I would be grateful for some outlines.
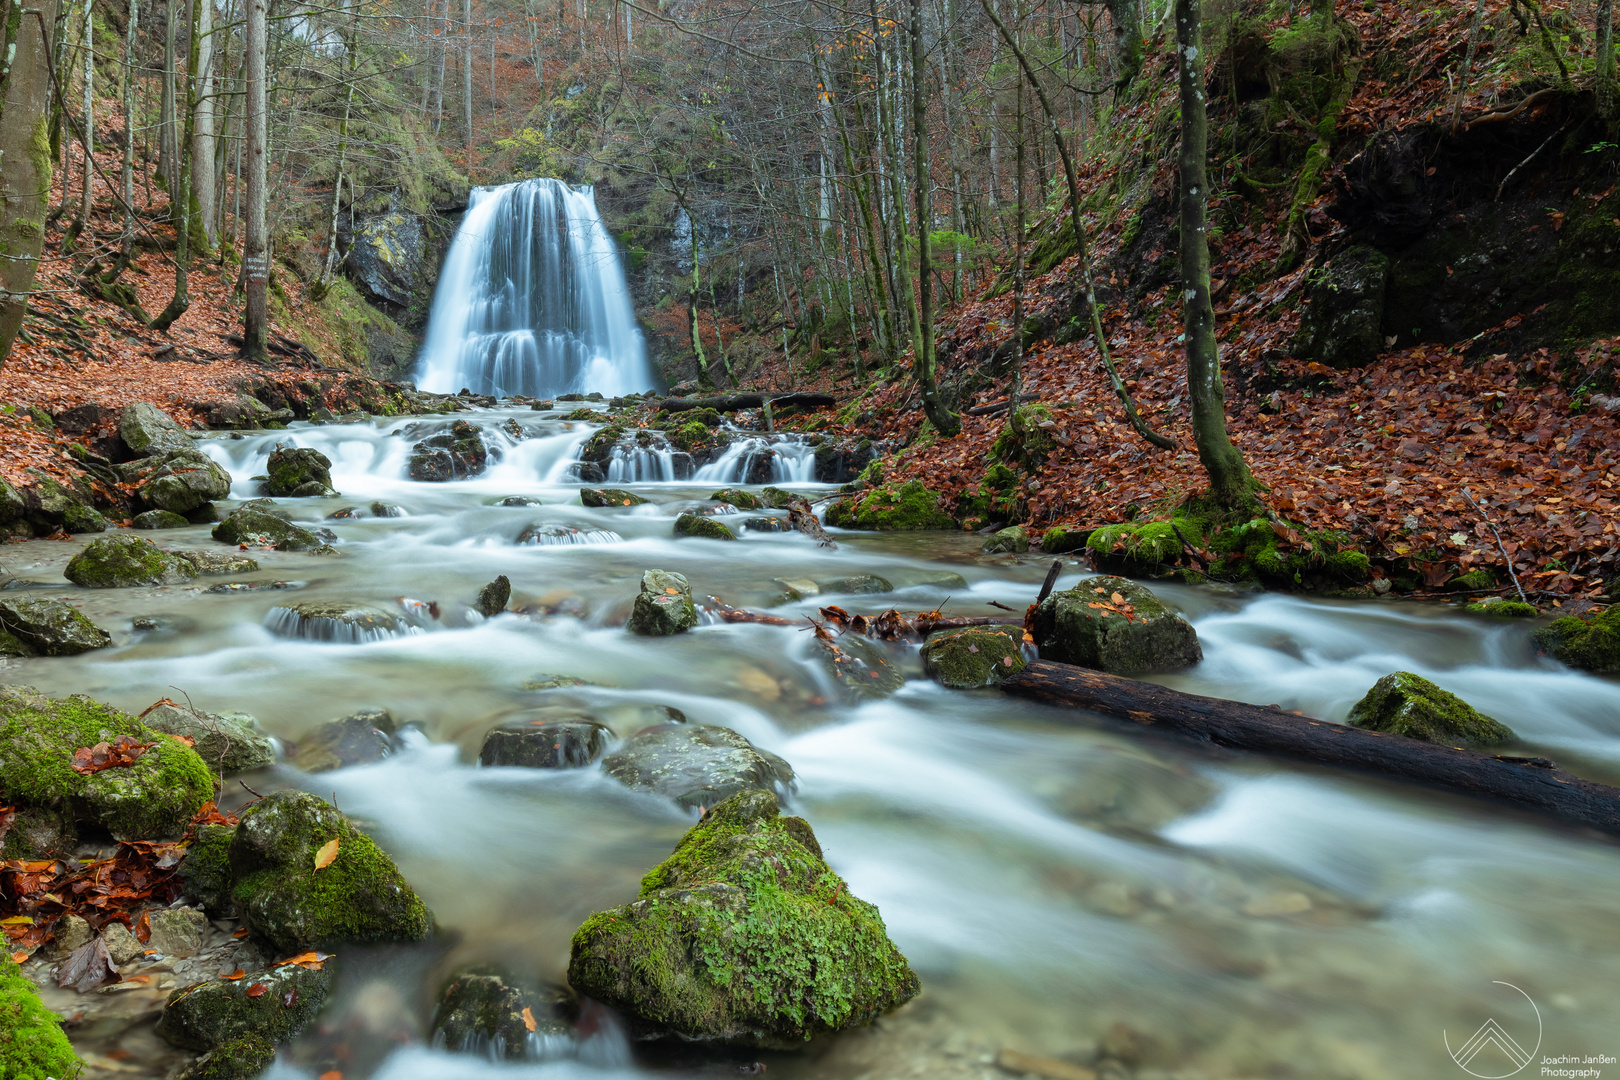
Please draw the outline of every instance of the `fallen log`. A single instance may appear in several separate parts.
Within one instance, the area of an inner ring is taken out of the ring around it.
[[[1229,749],[1265,753],[1352,769],[1496,800],[1620,836],[1620,789],[1570,775],[1547,759],[1481,752],[1432,744],[1402,736],[1375,732],[1305,717],[1268,707],[1185,693],[1162,686],[1051,661],[1036,661],[1002,683],[1003,691],[1053,704],[1083,709]]]
[[[782,394],[742,393],[696,398],[665,397],[659,405],[666,412],[678,412],[701,408],[708,408],[720,412],[734,412],[740,410],[761,408],[768,399],[774,409],[796,406],[804,408],[821,408],[834,406],[838,402],[831,395],[808,392],[791,392]]]

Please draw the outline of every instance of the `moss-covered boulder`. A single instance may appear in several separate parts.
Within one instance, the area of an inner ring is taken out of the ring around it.
[[[273,763],[275,756],[273,743],[254,716],[240,712],[209,713],[170,704],[159,704],[145,714],[144,723],[154,730],[191,739],[195,750],[214,771],[223,775],[252,770]]]
[[[1466,611],[1473,614],[1512,619],[1537,617],[1540,613],[1535,606],[1524,602],[1507,600],[1501,597],[1488,597],[1464,606]]]
[[[59,699],[47,697],[26,686],[0,686],[0,798],[20,806],[36,807],[60,815],[65,822],[87,822],[125,839],[156,839],[180,836],[200,807],[214,796],[214,778],[196,752],[177,738],[151,730],[135,718],[115,708],[80,695]],[[130,764],[113,766],[86,774],[75,771],[75,752],[118,743],[125,738],[142,747]]]
[[[673,527],[673,534],[678,537],[715,539],[736,541],[737,537],[730,527],[713,517],[695,513],[683,513],[677,517]]]
[[[699,419],[692,419],[665,431],[669,443],[690,455],[711,447],[717,440],[717,435]]]
[[[582,505],[595,508],[629,506],[647,504],[649,500],[623,489],[607,488],[600,489],[582,488],[580,494]]]
[[[847,528],[875,530],[915,530],[956,528],[956,521],[942,509],[939,495],[918,481],[913,480],[902,484],[887,484],[876,487],[864,495],[834,503],[826,512],[826,524]]]
[[[1041,658],[1127,675],[1181,668],[1202,660],[1201,648],[1192,625],[1169,609],[1149,589],[1121,577],[1100,576],[1082,581],[1077,587],[1053,593],[1037,607],[1033,622],[1033,633]]]
[[[72,606],[59,599],[0,595],[0,646],[9,641],[21,649],[16,655],[69,656],[112,645],[112,637]]]
[[[1066,554],[1086,547],[1092,530],[1062,526],[1054,526],[1046,531],[1038,541],[1041,552],[1052,554]]]
[[[322,494],[331,490],[330,458],[314,448],[278,446],[270,456],[266,467],[267,477],[264,487],[265,493],[274,497],[301,495],[307,493]]]
[[[1340,532],[1307,530],[1261,518],[1218,531],[1208,540],[1208,547],[1217,555],[1209,571],[1220,578],[1257,580],[1273,588],[1296,588],[1316,583],[1332,585],[1359,584],[1370,579],[1370,563],[1367,554],[1354,548],[1350,538]],[[1195,544],[1199,542],[1189,535],[1188,539]]]
[[[480,763],[487,766],[513,766],[533,768],[574,768],[590,765],[602,756],[611,740],[612,730],[590,717],[581,715],[577,718],[530,720],[520,718],[490,731],[486,736],[479,754]]]
[[[414,480],[426,482],[443,482],[476,476],[484,471],[488,460],[488,450],[477,427],[464,420],[456,420],[448,431],[430,437],[415,444],[407,465],[408,475]]]
[[[1022,467],[1032,472],[1040,468],[1057,445],[1051,433],[1056,423],[1049,408],[1043,404],[1035,403],[1020,406],[1013,411],[991,447],[991,453],[996,459]]]
[[[779,509],[785,507],[789,502],[804,500],[804,496],[773,486],[764,486],[758,494],[761,508]]]
[[[630,632],[644,636],[668,636],[688,630],[697,625],[699,618],[687,579],[679,573],[661,570],[649,570],[643,574],[640,590],[635,600],[628,626]]]
[[[58,529],[75,534],[104,532],[111,526],[107,519],[90,505],[92,498],[88,491],[76,490],[35,469],[28,469],[32,484],[26,489],[27,515],[30,520],[47,531]]]
[[[260,547],[269,547],[284,551],[304,551],[319,547],[322,542],[315,534],[277,515],[257,507],[243,506],[233,511],[215,526],[211,534],[216,541]]]
[[[131,527],[138,530],[162,530],[188,527],[191,523],[179,513],[159,509],[146,511],[136,515],[131,521]]]
[[[734,487],[717,490],[707,497],[711,500],[724,502],[744,511],[764,508],[765,504],[758,495],[743,489]]]
[[[792,768],[783,758],[755,747],[743,736],[725,727],[673,723],[656,726],[629,739],[619,750],[603,759],[603,771],[628,787],[667,796],[684,808],[712,806],[740,791],[757,788],[790,788],[795,777]]]
[[[245,1038],[255,1038],[271,1043],[289,1043],[316,1018],[337,980],[337,958],[328,956],[315,967],[303,964],[284,964],[257,971],[238,979],[217,978],[175,991],[166,1003],[155,1031],[173,1045],[200,1051],[214,1050]]]
[[[572,995],[561,989],[526,986],[505,973],[473,970],[459,973],[443,988],[432,1021],[433,1039],[452,1051],[511,1060],[527,1059],[532,1036],[566,1039],[572,1032],[570,1018],[575,1006]]]
[[[245,1034],[219,1045],[177,1075],[176,1080],[251,1080],[265,1072],[276,1060],[276,1049],[271,1041],[258,1034]]]
[[[110,588],[180,584],[191,581],[198,572],[190,561],[159,549],[150,539],[125,533],[94,540],[70,560],[63,575],[75,584],[88,588]]]
[[[1349,722],[1354,726],[1450,746],[1491,746],[1512,742],[1517,737],[1507,726],[1477,711],[1461,699],[1426,679],[1408,672],[1395,672],[1381,678],[1350,711]]]
[[[206,455],[196,449],[167,453],[156,467],[146,472],[137,492],[141,504],[151,509],[163,510],[183,515],[193,512],[212,500],[226,498],[230,495],[231,475]]]
[[[198,828],[178,868],[185,898],[204,909],[212,918],[230,917],[234,914],[233,881],[230,863],[230,847],[235,834],[235,827],[215,823],[205,823]]]
[[[627,1013],[641,1030],[670,1032],[682,1038],[756,1045],[792,1046],[822,1034],[865,1025],[916,996],[920,981],[888,936],[876,907],[855,897],[827,864],[810,826],[800,818],[782,816],[774,794],[748,790],[710,809],[679,843],[671,857],[644,876],[636,901],[591,916],[574,935],[568,977],[575,990]]]
[[[1571,667],[1601,673],[1620,671],[1620,605],[1615,605],[1591,619],[1567,615],[1535,631],[1532,637],[1537,649]]]
[[[34,986],[5,951],[0,951],[0,1076],[7,1080],[58,1080],[77,1075],[81,1065],[62,1029],[60,1019],[43,1005]]]
[[[244,924],[254,935],[286,954],[312,946],[344,943],[405,942],[424,940],[432,930],[432,915],[397,870],[392,860],[332,805],[310,794],[283,790],[252,805],[243,814],[230,848],[234,901]],[[326,846],[337,840],[334,858],[323,866],[317,857],[334,853]]]
[[[142,458],[158,456],[173,451],[194,449],[195,443],[193,437],[169,416],[148,402],[137,402],[120,411],[117,424],[119,438],[134,456]]]
[[[982,547],[984,553],[1023,553],[1029,551],[1030,543],[1027,531],[1021,526],[1011,526],[999,530],[986,539]]]
[[[614,423],[605,425],[592,434],[581,447],[580,458],[583,462],[590,463],[605,468],[614,455],[616,446],[625,437],[625,427]]]
[[[921,653],[925,672],[944,686],[956,689],[974,689],[998,685],[1009,676],[1023,670],[1026,665],[1022,652],[1022,633],[1021,628],[1009,627],[980,627],[937,631],[930,635],[922,647]]]

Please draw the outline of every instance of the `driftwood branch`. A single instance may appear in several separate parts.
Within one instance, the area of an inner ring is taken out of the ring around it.
[[[794,392],[782,394],[744,393],[695,398],[665,397],[659,405],[666,412],[676,412],[707,408],[720,412],[733,412],[741,410],[760,408],[769,400],[774,410],[796,405],[803,408],[822,408],[837,405],[837,400],[831,395],[808,392]]]
[[[1379,733],[1287,713],[1279,709],[1195,695],[1152,684],[1050,661],[1037,661],[1001,684],[1004,692],[1102,714],[1229,749],[1266,753],[1361,771],[1490,799],[1620,836],[1620,789],[1573,776],[1546,759],[1501,755],[1436,745],[1402,736]]]

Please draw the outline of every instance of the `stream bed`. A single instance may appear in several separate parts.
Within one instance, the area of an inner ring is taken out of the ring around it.
[[[0,678],[55,694],[84,693],[137,713],[162,697],[252,714],[283,741],[362,708],[385,708],[410,729],[384,761],[311,776],[283,764],[240,778],[257,793],[293,786],[333,800],[392,854],[439,920],[433,943],[343,952],[341,986],[319,1025],[284,1054],[272,1077],[484,1078],[735,1075],[757,1068],[790,1078],[999,1076],[1003,1050],[1083,1065],[1108,1078],[1427,1078],[1465,1075],[1448,1054],[1493,1016],[1534,1056],[1620,1054],[1620,847],[1489,804],[1309,766],[1211,752],[989,691],[951,692],[923,678],[915,647],[895,652],[910,681],[892,698],[841,705],[803,630],[710,622],[674,639],[634,638],[622,626],[646,568],[685,573],[695,594],[797,618],[825,605],[988,616],[993,600],[1023,612],[1052,559],[981,554],[975,535],[842,533],[833,552],[797,533],[738,529],[739,543],[672,537],[673,514],[720,482],[627,482],[649,505],[584,509],[568,470],[592,426],[524,409],[469,413],[499,457],[478,478],[430,485],[405,478],[410,444],[449,422],[408,418],[214,437],[200,444],[234,475],[233,499],[249,499],[277,441],[328,454],[339,499],[278,499],[304,525],[331,528],[340,556],[255,551],[261,571],[177,587],[88,591],[63,583],[61,568],[88,538],[7,545],[7,568],[69,598],[115,636],[115,647],[72,658],[6,662]],[[504,717],[545,704],[589,709],[624,738],[674,706],[691,722],[726,725],[790,762],[799,778],[789,806],[812,824],[832,867],[873,904],[923,981],[923,996],[870,1028],[818,1043],[805,1053],[643,1054],[625,1042],[612,1015],[588,1010],[577,1038],[529,1064],[502,1065],[432,1047],[426,1028],[438,988],[456,967],[484,962],[560,980],[573,931],[591,912],[625,902],[697,817],[663,798],[631,792],[599,772],[478,767],[481,738]],[[1485,622],[1440,607],[1153,585],[1198,628],[1206,660],[1164,684],[1341,720],[1377,678],[1397,668],[1421,673],[1513,727],[1533,752],[1590,778],[1620,783],[1620,686],[1534,657],[1525,626]],[[400,597],[440,607],[415,633],[361,644],[316,643],[272,634],[270,609],[291,599],[355,600],[400,611]],[[162,1076],[185,1059],[152,1036],[149,1020],[74,1033],[96,1076]],[[829,581],[863,573],[884,577],[894,592],[788,600],[778,579]],[[500,573],[512,579],[514,613],[483,621],[469,609],[480,588]],[[575,529],[594,543],[514,543],[535,522]],[[202,526],[151,535],[166,547],[217,547]],[[293,589],[213,594],[202,590],[223,580],[292,582]],[[599,685],[525,690],[548,674]],[[1070,561],[1057,587],[1068,588],[1090,572]],[[1537,1012],[1503,996],[1502,982],[1522,990]],[[398,505],[401,516],[373,516],[373,500]],[[232,779],[227,805],[254,797]],[[347,506],[363,516],[325,520]]]

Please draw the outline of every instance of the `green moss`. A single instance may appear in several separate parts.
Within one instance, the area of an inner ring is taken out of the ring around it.
[[[565,421],[590,422],[600,422],[603,418],[603,414],[589,407],[583,406],[573,410],[560,418]]]
[[[1489,597],[1477,602],[1468,604],[1465,609],[1468,613],[1486,615],[1501,618],[1535,618],[1541,613],[1534,605],[1518,601],[1509,601],[1499,597]]]
[[[160,549],[149,539],[126,533],[94,540],[70,560],[63,575],[75,584],[88,588],[109,588],[179,584],[196,577],[196,568],[190,562]]]
[[[739,488],[727,488],[711,493],[709,499],[725,502],[742,510],[756,510],[762,508],[765,504],[760,496]],[[779,489],[765,489],[769,491],[779,491]]]
[[[582,447],[580,454],[582,460],[600,463],[608,461],[612,456],[615,447],[625,434],[625,428],[617,424],[609,424],[595,431]]]
[[[712,439],[712,432],[698,420],[688,420],[676,429],[666,432],[666,436],[671,444],[684,451],[690,453],[708,446]]]
[[[1039,539],[1039,547],[1044,552],[1054,554],[1063,554],[1085,548],[1089,541],[1092,531],[1061,526],[1056,526],[1047,530]]]
[[[1496,745],[1514,741],[1516,737],[1508,727],[1474,709],[1459,698],[1428,680],[1408,672],[1395,672],[1380,679],[1350,711],[1349,723],[1354,726],[1408,737],[1442,745]]]
[[[232,914],[232,873],[229,854],[235,828],[215,823],[201,826],[188,846],[178,871],[184,883],[184,896],[201,906],[214,918],[227,917]]]
[[[999,530],[987,539],[983,545],[982,550],[987,553],[1021,553],[1029,551],[1030,543],[1027,531],[1021,526],[1012,526]]]
[[[1620,671],[1620,605],[1616,605],[1590,620],[1572,616],[1561,618],[1535,632],[1532,637],[1537,649],[1572,667],[1601,673]]]
[[[1197,662],[1203,657],[1196,633],[1187,621],[1168,609],[1148,588],[1121,577],[1101,576],[1081,581],[1075,588],[1054,592],[1036,608],[1030,627],[1041,658],[1127,675],[1181,668]]]
[[[1023,636],[1021,630],[1009,626],[940,631],[930,635],[921,650],[925,673],[945,686],[957,689],[973,689],[997,685],[1008,676],[1023,670],[1026,665],[1021,646]]]
[[[1185,536],[1187,543],[1199,549],[1205,545],[1207,526],[1202,518],[1182,517],[1169,522],[1122,523],[1093,530],[1084,544],[1099,565],[1110,570],[1141,577],[1165,576],[1174,565],[1190,561],[1180,536]]]
[[[1477,569],[1459,575],[1447,582],[1447,588],[1456,591],[1475,591],[1493,589],[1496,585],[1495,575],[1488,569]]]
[[[1053,415],[1047,406],[1036,403],[1020,406],[1014,410],[991,447],[991,455],[998,460],[1018,465],[1032,472],[1038,470],[1057,445],[1047,428],[1040,425],[1053,423]]]
[[[880,486],[865,494],[834,504],[827,512],[827,523],[843,527],[874,530],[894,530],[901,531],[954,528],[957,521],[941,509],[938,495],[919,481],[913,480],[901,485],[889,484]]]
[[[81,1064],[62,1030],[58,1017],[45,1008],[32,984],[8,955],[0,955],[0,1076],[7,1080],[66,1080],[79,1074]]]
[[[1358,584],[1370,577],[1370,562],[1364,553],[1355,549],[1348,535],[1331,531],[1310,531],[1258,518],[1217,532],[1209,541],[1209,548],[1219,556],[1210,567],[1211,576],[1226,580],[1258,580],[1271,587],[1302,587],[1315,584]],[[1297,538],[1283,547],[1285,533]]]
[[[247,1033],[218,1046],[183,1072],[177,1080],[249,1080],[260,1075],[274,1063],[276,1056],[275,1046],[260,1034]]]
[[[721,540],[737,540],[735,533],[727,526],[714,517],[689,513],[684,513],[678,516],[674,524],[674,534],[679,537],[703,538]]]

